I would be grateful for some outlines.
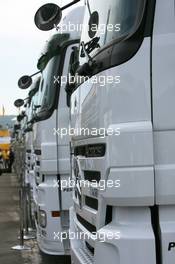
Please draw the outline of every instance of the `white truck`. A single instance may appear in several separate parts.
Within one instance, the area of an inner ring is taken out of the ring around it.
[[[40,82],[40,77],[38,77],[33,83],[28,94],[27,102],[25,103],[26,115],[26,123],[24,133],[25,131],[25,138],[26,158],[26,171],[25,173],[26,183],[30,183],[30,184],[32,188],[33,176],[32,178],[33,164],[33,156],[32,158],[33,152],[33,124],[35,120],[35,114],[36,110],[35,107],[37,104],[38,94]]]
[[[69,27],[69,23],[76,25],[78,30],[59,32],[53,35],[46,45],[41,57],[38,62],[38,68],[41,73],[41,78],[39,90],[37,110],[35,120],[36,121],[33,125],[33,144],[35,159],[34,171],[35,175],[35,194],[34,199],[36,210],[37,240],[40,250],[47,254],[58,255],[63,255],[70,254],[70,250],[69,239],[61,240],[61,235],[68,232],[69,228],[69,209],[72,203],[72,198],[71,189],[65,186],[61,188],[62,181],[68,181],[70,174],[70,170],[69,135],[61,136],[58,131],[63,128],[68,129],[69,125],[69,110],[67,107],[67,99],[65,91],[66,82],[64,77],[67,77],[68,71],[73,50],[78,46],[80,39],[80,33],[79,26],[82,22],[83,18],[83,7],[78,7],[73,10],[62,20],[62,25]],[[40,9],[37,13],[35,20],[37,26],[42,29],[40,22],[42,13]]]
[[[175,0],[148,0],[118,0],[100,1],[86,0],[86,8],[84,22],[84,28],[81,38],[81,47],[79,56],[80,66],[77,72],[80,77],[85,76],[85,80],[75,84],[71,97],[71,128],[86,129],[86,133],[79,133],[72,138],[73,158],[73,176],[76,182],[76,187],[73,194],[74,204],[71,210],[71,221],[70,232],[76,234],[76,239],[71,240],[72,264],[104,264],[108,263],[115,264],[143,263],[148,264],[173,264],[175,260],[175,120],[172,116],[175,111],[175,51]]]
[[[12,147],[15,155],[14,154],[15,158],[14,162],[13,167],[17,176],[18,176],[19,180],[22,180],[23,176],[23,173],[25,165],[25,135],[24,131],[26,123],[26,114],[24,110],[22,111],[20,111],[20,107],[24,105],[24,100],[22,99],[17,99],[16,101],[15,99],[14,105],[19,109],[19,113],[16,118],[16,122],[14,126],[13,136],[14,138],[12,143]]]
[[[35,120],[36,106],[38,101],[38,97],[40,81],[40,77],[38,77],[32,84],[29,92],[27,101],[25,105],[26,107],[26,118],[27,116],[25,131],[24,129],[25,135],[25,151],[26,155],[25,160],[25,174],[26,196],[26,225],[25,229],[27,230],[26,238],[34,237],[33,236],[33,235],[28,233],[29,230],[35,229],[35,208],[34,204],[35,190],[35,185],[34,162],[33,139],[33,125]]]
[[[34,194],[33,191],[35,185],[34,172],[33,149],[33,125],[35,118],[35,111],[36,113],[35,105],[37,104],[37,100],[40,81],[40,76],[30,85],[30,90],[28,93],[27,98],[23,99],[17,99],[15,102],[15,106],[19,107],[23,106],[25,110],[19,117],[21,125],[21,132],[23,139],[23,151],[19,151],[19,149],[16,149],[16,155],[15,161],[16,159],[18,169],[17,170],[19,175],[21,175],[21,183],[24,189],[24,228],[25,234],[24,239],[28,239],[33,238],[33,234],[29,234],[30,229],[35,228],[34,221],[34,215],[33,200],[32,198]]]

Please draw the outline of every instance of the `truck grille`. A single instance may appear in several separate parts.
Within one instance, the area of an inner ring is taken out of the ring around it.
[[[74,150],[74,154],[75,156],[79,156],[80,154],[80,156],[91,157],[103,157],[105,155],[106,149],[106,145],[104,144],[89,144],[91,145],[79,146],[75,147]]]
[[[97,211],[98,209],[98,200],[94,198],[87,196],[85,196],[85,205]]]
[[[78,221],[91,233],[98,231],[97,230],[95,226],[88,222],[80,216],[81,215],[76,214]]]

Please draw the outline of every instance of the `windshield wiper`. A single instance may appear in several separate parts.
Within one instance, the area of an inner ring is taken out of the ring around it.
[[[87,5],[90,16],[91,16],[92,13],[91,10],[89,2],[89,0],[87,0]]]
[[[80,54],[81,57],[86,57],[88,61],[78,68],[77,72],[79,75],[86,76],[90,75],[93,72],[94,68],[100,67],[101,66],[101,62],[100,64],[95,61],[89,54],[90,53],[96,48],[100,48],[99,42],[100,38],[101,37],[95,37],[90,41],[86,43],[86,44],[82,41],[80,45],[82,48]]]
[[[80,56],[83,57],[87,57],[91,62],[92,60],[92,59],[90,55],[89,55],[94,49],[99,48],[100,48],[99,42],[100,38],[101,37],[96,37],[94,38],[88,42],[86,43],[85,43],[82,41],[80,45],[82,46],[80,47],[82,47]]]

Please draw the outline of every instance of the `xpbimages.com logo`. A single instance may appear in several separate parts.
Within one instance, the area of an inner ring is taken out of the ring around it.
[[[118,240],[121,238],[121,234],[120,231],[116,231],[114,232],[110,231],[106,232],[91,232],[93,233],[87,232],[80,232],[74,233],[76,232],[67,231],[69,232],[54,232],[54,240],[59,240],[57,241],[63,242],[63,241],[68,239],[71,240],[89,240],[89,239],[93,240],[97,240],[100,242],[104,242],[110,240]]]
[[[113,85],[112,84],[116,85],[121,83],[121,79],[120,75],[114,75],[116,76],[110,75],[95,75],[91,77],[87,76],[81,76],[77,74],[75,74],[75,76],[70,75],[70,72],[68,75],[64,76],[65,75],[59,76],[54,76],[54,84],[58,83],[59,84],[68,84],[66,83],[72,84],[76,84],[74,83],[80,84],[85,82],[89,83],[93,85],[95,84],[99,84],[100,87],[103,87],[109,84]]]
[[[54,128],[54,135],[56,135],[62,138],[66,136],[74,137],[75,136],[80,136],[97,137],[104,138],[107,136],[120,136],[121,132],[119,127],[117,128],[97,128],[90,128],[92,129],[86,128],[74,128],[68,127],[70,128]]]
[[[98,181],[94,180],[90,181],[86,180],[79,180],[78,185],[81,188],[93,188],[101,190],[99,191],[104,191],[107,187],[107,189],[112,188],[119,188],[121,187],[121,183],[120,179],[111,180],[113,179],[109,179],[107,180],[100,180]],[[73,179],[69,178],[67,179],[63,179],[60,181],[54,181],[54,187],[60,187],[62,191],[69,189],[74,189],[77,185],[77,181]]]
[[[119,23],[113,24],[109,24],[111,23],[105,24],[101,23],[97,25],[97,24],[86,25],[84,24],[77,24],[71,23],[70,21],[66,24],[67,23],[63,23],[59,25],[54,25],[54,27],[57,31],[61,33],[70,32],[86,32],[90,31],[96,33],[97,31],[99,35],[103,35],[107,32],[116,32],[116,33],[121,31],[121,24]]]

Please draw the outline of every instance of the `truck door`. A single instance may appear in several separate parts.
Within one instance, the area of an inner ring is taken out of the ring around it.
[[[160,258],[162,258],[162,264],[173,264],[175,261],[175,120],[174,116],[175,112],[175,35],[175,0],[170,0],[168,1],[160,0],[156,2],[153,34],[152,53],[152,101],[153,119],[154,141],[155,180],[156,189],[156,203],[158,207],[159,224],[157,235],[157,239],[159,246]]]

